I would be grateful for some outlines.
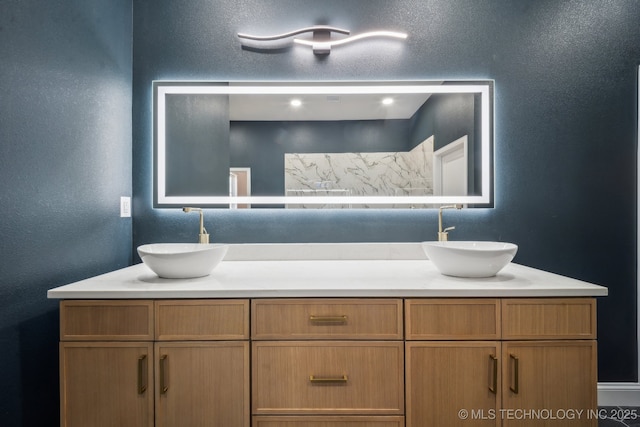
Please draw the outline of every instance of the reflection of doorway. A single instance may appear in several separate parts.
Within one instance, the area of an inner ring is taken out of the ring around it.
[[[468,149],[467,151],[468,139],[466,135],[434,152],[434,194],[444,196],[466,196],[468,193]]]
[[[229,195],[232,197],[245,197],[251,195],[251,168],[239,168],[230,168],[229,189]],[[230,208],[234,209],[241,208],[250,208],[251,204],[230,204]]]

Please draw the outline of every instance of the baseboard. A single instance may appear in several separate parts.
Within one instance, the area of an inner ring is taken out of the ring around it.
[[[598,406],[638,406],[640,401],[640,383],[598,383]]]

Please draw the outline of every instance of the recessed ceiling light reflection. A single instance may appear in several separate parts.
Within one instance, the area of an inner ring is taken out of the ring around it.
[[[382,104],[385,105],[390,105],[394,103],[394,99],[389,97],[382,99]]]
[[[290,104],[291,106],[296,108],[301,106],[302,105],[302,101],[299,99],[292,99],[290,102]]]

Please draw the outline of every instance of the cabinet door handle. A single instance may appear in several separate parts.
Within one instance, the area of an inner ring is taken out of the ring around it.
[[[519,361],[518,357],[512,354],[510,354],[510,360],[512,360],[513,364],[513,384],[514,385],[510,386],[510,389],[513,393],[518,394],[519,392]]]
[[[169,388],[167,375],[168,367],[168,356],[165,354],[160,357],[160,394],[166,394]]]
[[[492,381],[489,387],[489,389],[492,393],[497,394],[497,390],[498,368],[498,360],[496,356],[492,354],[489,357],[491,363],[492,375]]]
[[[326,323],[335,324],[346,324],[348,317],[347,315],[329,316],[325,316],[309,315],[309,319],[312,323],[323,324],[328,324]]]
[[[138,357],[138,375],[137,379],[138,389],[138,394],[143,394],[147,389],[147,355],[142,355]]]
[[[339,384],[343,384],[347,382],[348,381],[348,377],[347,375],[343,375],[338,377],[319,377],[312,375],[309,376],[309,381],[313,384],[332,384],[330,383]]]

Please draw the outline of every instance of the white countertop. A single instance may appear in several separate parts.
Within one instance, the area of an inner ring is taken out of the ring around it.
[[[415,244],[375,244],[355,245],[334,245],[239,245],[230,249],[227,256],[209,276],[193,279],[161,279],[143,264],[136,265],[49,290],[48,299],[151,299],[174,298],[243,298],[284,297],[555,297],[606,296],[608,288],[512,263],[494,277],[479,279],[458,278],[441,275],[432,263],[417,251]],[[312,253],[314,259],[305,259],[304,253]],[[256,257],[255,253],[271,255]],[[296,254],[288,257],[284,252]]]

